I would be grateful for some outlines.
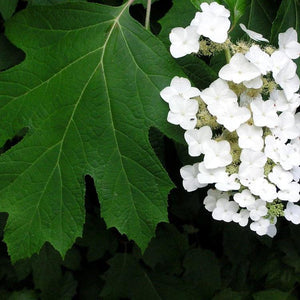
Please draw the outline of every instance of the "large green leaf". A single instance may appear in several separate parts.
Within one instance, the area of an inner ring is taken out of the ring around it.
[[[0,157],[0,210],[10,213],[4,237],[13,260],[24,258],[38,251],[47,240],[63,255],[73,243],[76,237],[81,236],[84,219],[84,176],[88,174],[93,177],[101,204],[101,213],[108,227],[116,227],[121,233],[125,233],[144,250],[154,233],[156,224],[161,221],[167,221],[167,196],[173,185],[151,147],[148,138],[149,127],[157,127],[164,133],[178,140],[182,139],[182,131],[166,122],[168,106],[160,99],[159,91],[169,84],[171,78],[180,72],[160,41],[129,16],[127,4],[121,7],[109,7],[91,3],[72,3],[48,7],[32,7],[18,14],[7,23],[6,33],[10,40],[27,54],[23,63],[0,74],[0,140],[2,144],[25,127],[29,129],[24,139]]]

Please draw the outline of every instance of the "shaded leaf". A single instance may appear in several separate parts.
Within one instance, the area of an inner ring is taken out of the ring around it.
[[[249,29],[262,34],[265,38],[270,39],[271,32],[271,28],[276,14],[277,5],[276,0],[270,0],[266,1],[262,0],[248,0],[247,3],[248,4],[244,11],[244,15],[239,19],[239,23],[242,23]],[[240,28],[240,26],[235,26],[234,30],[230,34],[234,40],[241,38],[242,35],[246,39],[250,39]]]
[[[157,229],[155,238],[152,239],[149,245],[144,254],[143,258],[146,264],[152,268],[159,272],[171,274],[180,274],[182,271],[182,267],[181,262],[188,248],[188,243],[187,236],[179,232],[174,225],[168,224],[160,224]]]
[[[289,293],[283,292],[279,290],[273,289],[275,290],[266,290],[258,292],[254,294],[253,295],[254,300],[287,300],[289,296]]]
[[[0,71],[6,70],[7,69],[21,62],[24,58],[25,57],[23,52],[19,49],[13,46],[7,39],[3,34],[0,34]]]
[[[128,254],[116,254],[110,261],[109,259],[110,269],[106,273],[104,277],[106,281],[101,294],[102,299],[118,299],[122,298],[139,299],[162,299],[146,273],[132,255]]]
[[[243,296],[243,294],[232,290],[230,288],[226,288],[228,289],[223,290],[216,295],[211,299],[216,300],[232,300],[232,299],[236,300],[240,300],[245,299]]]
[[[4,20],[6,20],[10,18],[13,14],[14,13],[17,6],[18,0],[0,0],[0,12]]]
[[[21,291],[16,291],[12,292],[10,296],[6,299],[9,300],[37,300],[39,299],[35,292],[36,291],[30,290],[25,289]]]
[[[185,270],[183,277],[187,282],[192,282],[198,287],[203,299],[211,299],[215,292],[221,288],[221,279],[220,268],[219,263],[215,256],[211,251],[199,249],[193,249],[186,253],[183,263]]]
[[[274,45],[278,45],[278,34],[286,31],[288,28],[293,27],[298,33],[299,35],[300,29],[300,1],[298,0],[282,0],[281,3],[275,19],[272,28],[271,41]]]

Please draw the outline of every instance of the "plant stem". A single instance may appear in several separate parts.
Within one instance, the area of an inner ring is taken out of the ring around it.
[[[147,0],[146,16],[145,21],[145,26],[146,30],[150,30],[150,20],[151,4],[151,0]]]
[[[229,48],[230,47],[224,49],[226,60],[227,63],[229,63],[231,58],[231,54]]]

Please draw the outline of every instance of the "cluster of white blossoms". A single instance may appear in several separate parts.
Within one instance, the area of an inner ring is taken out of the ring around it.
[[[172,29],[169,37],[171,42],[170,52],[175,58],[194,53],[211,55],[214,51],[224,50],[228,61],[219,71],[219,78],[211,83],[209,87],[201,91],[197,88],[193,87],[188,79],[175,76],[170,85],[161,91],[161,96],[169,105],[168,122],[179,125],[185,130],[184,137],[188,145],[188,154],[193,157],[200,157],[200,162],[182,167],[180,171],[183,181],[183,186],[188,192],[210,185],[215,187],[209,189],[204,201],[205,208],[210,212],[215,220],[232,221],[244,227],[250,222],[250,228],[259,235],[268,235],[272,237],[276,234],[276,226],[277,218],[283,216],[294,224],[300,224],[300,207],[297,203],[300,199],[299,193],[300,189],[299,179],[300,175],[300,113],[296,111],[300,104],[299,79],[296,73],[297,66],[293,60],[300,57],[300,45],[297,41],[297,33],[292,27],[279,35],[279,48],[277,49],[269,45],[263,47],[253,42],[249,43],[241,42],[234,44],[228,38],[228,31],[230,27],[230,12],[223,6],[213,1],[213,4],[201,3],[201,12],[197,12],[189,27]],[[256,42],[268,42],[262,35],[247,29],[244,25],[240,24],[241,28]]]

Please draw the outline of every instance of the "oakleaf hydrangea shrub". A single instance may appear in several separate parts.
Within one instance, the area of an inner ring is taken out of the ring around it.
[[[300,103],[299,86],[299,78],[296,73],[297,67],[294,60],[300,56],[300,45],[297,41],[297,33],[292,27],[278,35],[279,49],[274,48],[262,35],[251,30],[240,24],[241,29],[250,37],[251,42],[240,41],[233,43],[228,35],[230,28],[230,12],[223,5],[214,2],[200,4],[201,11],[196,13],[189,26],[173,28],[169,36],[171,44],[170,53],[175,59],[186,55],[209,56],[224,50],[227,62],[219,71],[218,78],[202,91],[192,86],[188,79],[176,76],[171,81],[170,85],[162,90],[160,94],[162,98],[170,106],[167,121],[185,129],[184,138],[187,143],[189,156],[199,157],[199,163],[184,166],[179,170],[183,180],[183,187],[189,192],[212,184],[204,200],[205,207],[215,220],[238,223],[242,227],[250,223],[250,229],[261,235],[274,236],[277,231],[276,227],[277,217],[284,217],[295,225],[300,223],[299,189],[300,163],[300,113],[296,111]]]

